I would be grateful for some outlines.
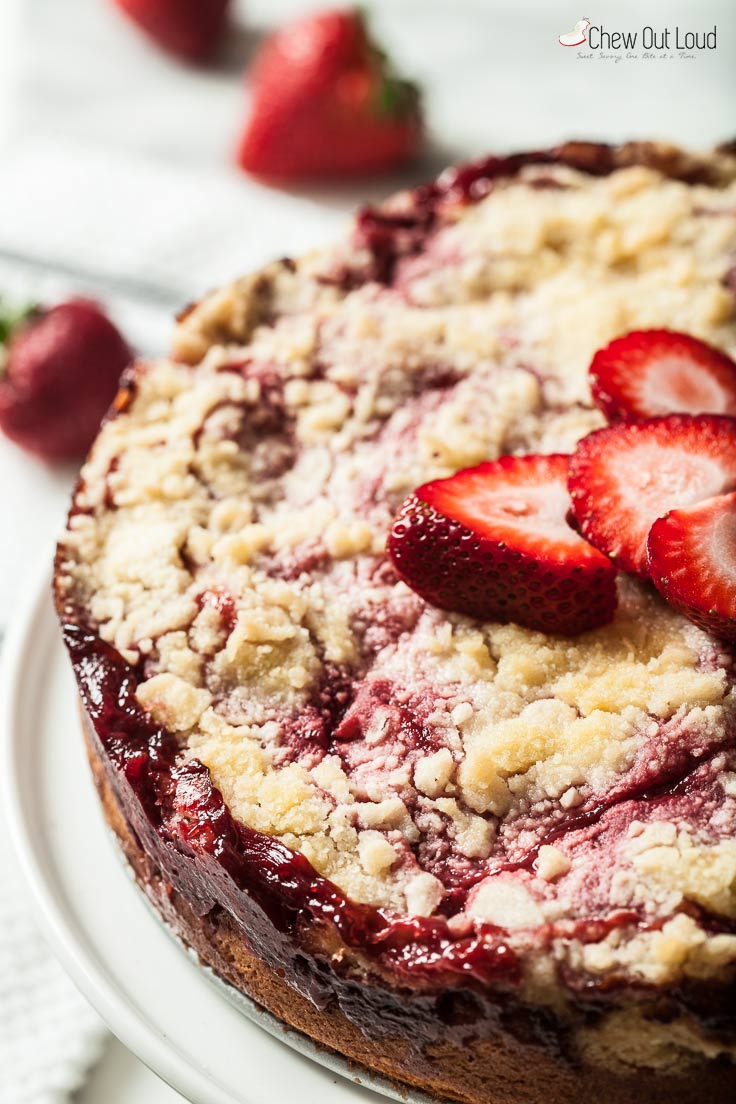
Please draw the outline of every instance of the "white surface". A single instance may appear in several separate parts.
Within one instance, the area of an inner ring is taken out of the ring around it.
[[[53,960],[34,927],[28,923],[24,888],[14,868],[6,863],[0,852],[0,929],[3,933],[0,949],[0,1104],[58,1104],[67,1098],[68,1091],[84,1082],[88,1069],[99,1057],[104,1038],[99,1020],[87,1003],[70,983],[61,966]]]
[[[111,1038],[101,1060],[91,1073],[85,1086],[74,1097],[74,1104],[186,1104],[185,1099],[133,1056],[117,1039]]]
[[[289,1047],[254,1024],[232,1005],[164,930],[125,871],[103,821],[83,750],[72,673],[59,636],[46,573],[22,610],[6,643],[0,685],[0,736],[2,740],[4,793],[12,833],[45,936],[78,986],[121,1040],[168,1083],[196,1104],[269,1104],[298,1096],[302,1104],[380,1104],[381,1097],[349,1080],[347,1065],[321,1051],[319,1061],[342,1065],[344,1078],[289,1048],[312,1045],[297,1033],[288,1033]]]

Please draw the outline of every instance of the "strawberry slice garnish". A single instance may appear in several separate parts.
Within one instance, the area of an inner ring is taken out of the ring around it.
[[[668,602],[704,630],[727,640],[736,641],[736,492],[704,500],[686,509],[673,510],[655,522],[648,537],[648,553],[652,580]]]
[[[615,340],[595,354],[589,370],[593,400],[610,421],[635,421],[673,413],[712,413],[736,416],[736,363],[722,351],[687,334],[661,329],[630,332]]]
[[[392,527],[387,549],[398,575],[430,604],[483,620],[512,621],[539,631],[573,635],[609,622],[616,607],[615,570],[609,559],[586,542],[567,522],[571,504],[566,486],[568,457],[564,455],[505,456],[419,487],[405,502]]]
[[[670,510],[689,506],[712,496],[728,492],[736,486],[736,420],[725,416],[676,414],[643,422],[622,423],[596,431],[581,440],[570,460],[568,485],[570,490],[574,515],[583,536],[592,544],[611,557],[620,568],[645,578],[649,576],[646,546],[648,533],[655,521]]]

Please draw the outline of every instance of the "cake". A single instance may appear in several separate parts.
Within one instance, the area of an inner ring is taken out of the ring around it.
[[[179,316],[170,358],[134,363],[82,470],[56,560],[55,599],[78,685],[89,755],[102,806],[143,891],[176,935],[222,978],[311,1039],[396,1081],[463,1104],[553,1104],[593,1090],[607,1101],[726,1102],[736,1096],[736,713],[732,648],[673,609],[648,582],[620,573],[612,621],[573,636],[440,610],[402,581],[385,549],[393,518],[415,487],[506,454],[566,454],[605,420],[591,400],[587,369],[595,351],[624,332],[664,326],[736,351],[736,158],[728,148],[702,156],[647,142],[608,147],[573,142],[552,150],[489,160],[444,173],[437,181],[360,212],[342,242],[298,260],[284,259],[207,296]]]

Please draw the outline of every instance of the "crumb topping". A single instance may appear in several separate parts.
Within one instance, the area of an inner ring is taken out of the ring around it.
[[[727,286],[736,248],[736,186],[688,185],[636,166],[597,179],[560,165],[526,170],[471,207],[449,207],[418,253],[399,262],[392,284],[342,287],[331,278],[337,251],[316,255],[295,266],[278,265],[212,296],[181,322],[174,359],[137,365],[127,406],[105,425],[85,466],[63,546],[63,573],[97,630],[138,671],[138,702],[180,740],[181,756],[204,762],[235,816],[259,831],[277,836],[355,899],[403,914],[444,916],[458,934],[489,923],[508,929],[514,947],[533,956],[543,928],[548,952],[567,968],[599,975],[623,970],[651,981],[712,975],[736,964],[736,937],[725,924],[736,919],[736,720],[731,655],[640,583],[621,577],[615,622],[571,640],[439,612],[396,579],[383,550],[395,509],[416,485],[507,452],[566,451],[603,420],[590,403],[586,371],[594,350],[630,328],[681,328],[736,353],[733,291]],[[597,939],[580,929],[594,920],[605,922]]]

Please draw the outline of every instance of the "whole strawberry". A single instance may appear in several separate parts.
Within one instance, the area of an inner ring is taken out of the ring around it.
[[[161,48],[188,61],[200,61],[212,52],[226,24],[229,5],[229,0],[114,0],[117,6],[128,16]]]
[[[19,317],[0,310],[0,428],[19,445],[48,460],[76,459],[84,454],[97,433],[101,420],[115,395],[120,375],[131,358],[131,351],[120,333],[96,303],[82,299],[73,299],[50,309],[35,309]]]
[[[320,177],[338,177],[377,172],[405,161],[417,151],[423,134],[418,88],[397,76],[386,56],[369,36],[362,13],[354,9],[328,11],[290,24],[268,39],[255,61],[251,74],[252,110],[239,146],[238,161],[245,170],[261,177],[282,181]]]

